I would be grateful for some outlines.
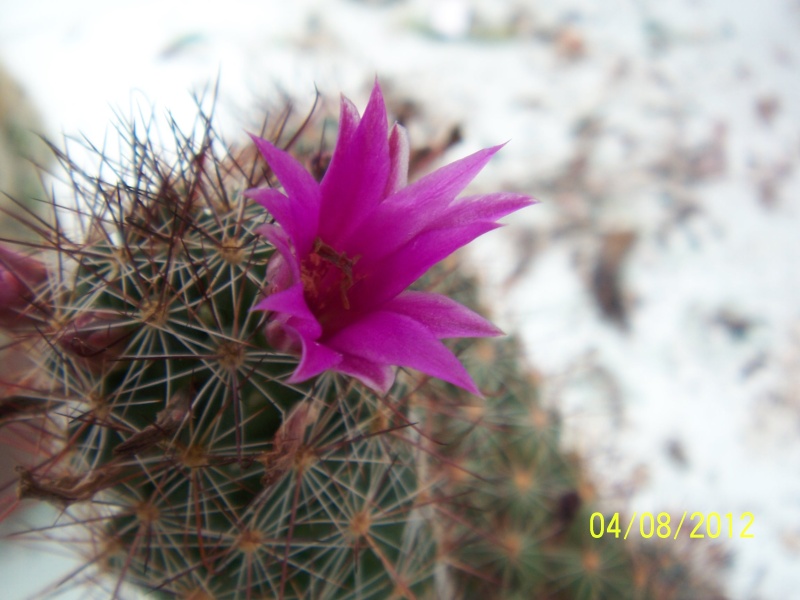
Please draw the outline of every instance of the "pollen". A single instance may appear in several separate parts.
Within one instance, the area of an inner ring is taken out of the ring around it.
[[[348,292],[354,283],[353,268],[360,257],[349,258],[344,251],[340,253],[317,237],[313,250],[303,262],[301,266],[301,279],[306,299],[315,315],[320,317],[327,311],[341,307],[349,311],[351,307]]]

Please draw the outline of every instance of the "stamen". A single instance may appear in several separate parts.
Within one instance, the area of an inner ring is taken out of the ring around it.
[[[331,308],[331,300],[337,296],[340,305],[346,310],[350,310],[351,306],[347,291],[354,285],[353,267],[361,256],[350,258],[343,252],[339,252],[317,237],[312,251],[301,266],[301,279],[306,297],[310,307],[315,314]]]

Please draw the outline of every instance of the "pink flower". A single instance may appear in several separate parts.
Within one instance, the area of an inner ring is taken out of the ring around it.
[[[383,98],[377,81],[362,118],[349,100],[342,98],[339,136],[327,172],[319,184],[293,157],[261,138],[252,138],[284,189],[251,189],[245,194],[265,207],[276,221],[258,230],[277,248],[268,268],[268,296],[253,308],[271,312],[266,329],[268,341],[278,349],[302,356],[289,382],[301,382],[330,369],[353,376],[375,390],[386,393],[394,381],[394,366],[413,368],[478,394],[478,389],[463,366],[440,340],[445,338],[494,336],[503,333],[480,316],[445,296],[406,290],[429,268],[475,238],[499,226],[497,219],[532,203],[527,195],[499,193],[455,199],[501,146],[485,149],[444,167],[407,186],[409,147],[405,130],[396,123],[389,131]]]

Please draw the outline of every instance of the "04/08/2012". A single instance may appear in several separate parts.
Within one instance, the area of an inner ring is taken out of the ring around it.
[[[734,526],[735,519],[732,512],[721,515],[715,512],[705,513],[684,511],[677,526],[673,530],[671,514],[662,511],[656,515],[650,512],[634,513],[629,519],[622,538],[626,541],[638,516],[639,523],[638,532],[642,538],[650,538],[654,535],[662,539],[671,538],[677,540],[682,531],[692,539],[717,538],[721,536],[731,538],[752,539],[755,535],[749,531],[754,522],[754,515],[750,512],[743,512]],[[590,534],[595,538],[600,538],[606,535],[612,535],[618,539],[623,532],[620,523],[620,514],[615,512],[607,522],[604,513],[594,512],[590,518],[589,524]],[[683,525],[689,515],[689,524]]]

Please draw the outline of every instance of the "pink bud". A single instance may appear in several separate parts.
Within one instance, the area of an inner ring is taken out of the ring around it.
[[[319,416],[320,409],[317,405],[309,401],[304,401],[294,407],[288,415],[274,436],[274,450],[287,453],[291,449],[295,450],[302,444],[308,427],[313,425]]]
[[[36,296],[37,290],[47,279],[47,270],[41,262],[31,257],[22,254],[0,245],[0,326],[9,329],[15,329],[30,323],[33,310],[32,302]]]
[[[67,325],[59,336],[58,345],[69,354],[75,357],[92,371],[100,370],[107,361],[118,358],[125,349],[125,343],[131,332],[131,328],[117,313],[96,311],[80,315]]]

